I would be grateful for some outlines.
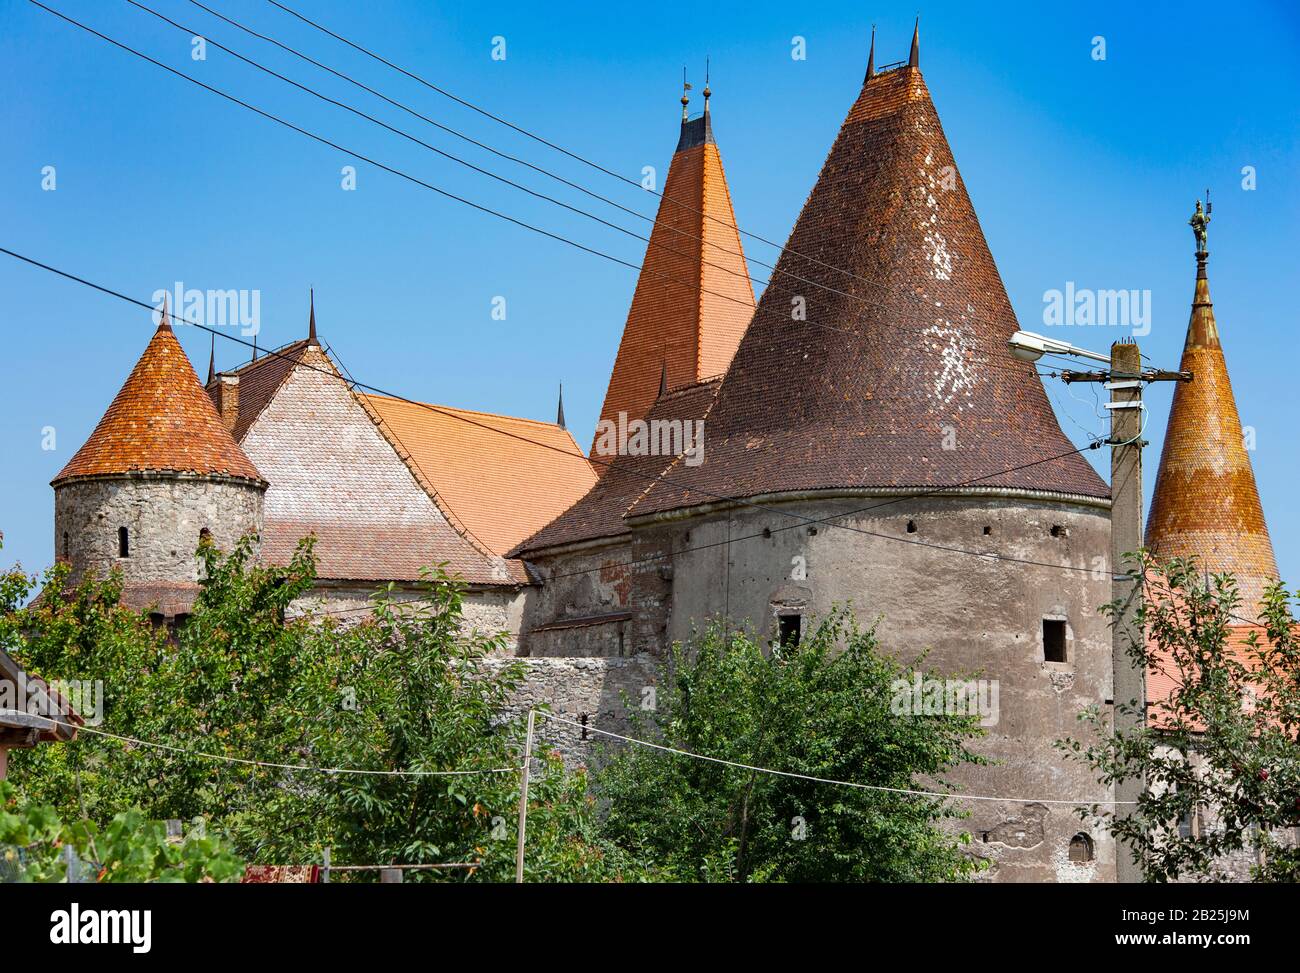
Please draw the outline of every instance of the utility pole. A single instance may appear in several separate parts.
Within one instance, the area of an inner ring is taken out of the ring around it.
[[[1021,331],[1012,336],[1008,344],[1013,356],[1023,361],[1035,361],[1044,354],[1068,355],[1109,365],[1105,370],[1084,372],[1064,371],[1059,375],[1064,382],[1101,382],[1112,395],[1106,407],[1111,413],[1111,431],[1107,443],[1111,448],[1111,601],[1119,606],[1112,620],[1112,694],[1114,730],[1133,731],[1146,725],[1146,672],[1130,655],[1130,647],[1145,636],[1134,622],[1142,602],[1142,579],[1125,564],[1125,556],[1139,551],[1143,545],[1142,502],[1142,457],[1145,407],[1142,396],[1145,383],[1160,381],[1192,381],[1191,373],[1143,369],[1139,345],[1133,341],[1113,342],[1109,358],[1042,335]],[[1140,778],[1122,782],[1115,786],[1116,817],[1127,816],[1142,793],[1146,782]],[[1135,883],[1144,880],[1138,863],[1127,846],[1116,845],[1118,882]]]
[[[530,768],[534,736],[535,710],[529,709],[523,764],[521,771],[521,791],[518,815],[517,850],[516,859],[516,883],[523,884],[525,837]]]

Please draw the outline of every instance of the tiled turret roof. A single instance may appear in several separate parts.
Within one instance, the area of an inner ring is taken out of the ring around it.
[[[226,429],[172,329],[164,309],[162,321],[143,354],[88,440],[55,478],[54,485],[81,477],[141,472],[166,472],[219,475],[259,481],[263,478]]]

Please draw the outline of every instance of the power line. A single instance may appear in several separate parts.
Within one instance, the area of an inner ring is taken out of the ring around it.
[[[349,775],[411,777],[440,777],[463,776],[498,773],[519,773],[520,767],[503,767],[472,770],[432,771],[406,771],[319,767],[306,765],[277,763],[210,753],[140,739],[113,733],[85,725],[68,723],[46,716],[37,718],[53,724],[139,746],[157,749],[188,756],[262,768],[303,772],[313,772],[334,775]]]
[[[538,715],[603,736],[677,755],[758,773],[871,791],[940,799],[1021,803],[1026,804],[1035,803],[1081,807],[1096,805],[1137,805],[1137,801],[1095,800],[1077,801],[1054,799],[1003,797],[929,791],[858,783],[760,767],[687,751],[601,729],[574,721],[540,710],[533,710]]]
[[[775,309],[764,308],[677,278],[586,245],[437,186],[411,174],[344,146],[167,65],[36,0],[30,0],[34,5],[95,36],[178,77],[311,139],[452,200],[548,238],[638,272],[645,272],[698,293],[706,293],[741,305],[756,315],[761,311],[778,313]],[[860,339],[867,338],[863,332],[844,329],[808,320],[799,323]],[[897,306],[854,296],[862,304],[886,310],[898,310]],[[1015,367],[1009,361],[992,367]],[[930,302],[924,301],[929,307],[939,307]]]

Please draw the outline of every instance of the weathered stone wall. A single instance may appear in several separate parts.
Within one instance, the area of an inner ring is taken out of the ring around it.
[[[493,635],[504,632],[507,636],[507,650],[513,655],[517,650],[519,632],[527,588],[470,587],[463,596],[463,631]],[[288,612],[289,618],[304,615],[330,616],[345,624],[360,622],[370,614],[379,584],[319,581],[308,595],[294,601]],[[392,594],[396,602],[415,604],[427,599],[428,589],[418,584],[402,584]]]
[[[1108,706],[1113,695],[1109,623],[1097,610],[1110,600],[1109,511],[1102,505],[1038,497],[991,494],[935,497],[852,496],[800,500],[780,508],[812,520],[834,517],[839,525],[802,523],[777,511],[745,508],[635,524],[631,539],[617,546],[538,559],[546,583],[525,613],[524,650],[533,655],[562,652],[564,631],[534,635],[535,627],[620,606],[631,611],[629,651],[656,654],[724,614],[732,627],[744,626],[763,638],[775,637],[779,615],[797,616],[804,632],[835,605],[849,605],[861,625],[876,625],[882,648],[911,663],[927,652],[925,666],[948,676],[996,680],[999,698],[997,720],[976,748],[995,763],[961,770],[949,778],[962,792],[1009,799],[967,802],[972,815],[959,825],[974,835],[973,853],[989,861],[988,879],[1010,881],[1113,881],[1115,845],[1095,822],[1081,822],[1072,807],[1037,803],[1046,800],[1106,801],[1114,796],[1081,765],[1063,760],[1053,742],[1083,732],[1076,717],[1088,705]],[[1067,661],[1047,661],[1044,656],[1043,619],[1065,622]],[[1082,832],[1092,844],[1092,861],[1070,862],[1070,840]]]
[[[244,534],[262,530],[262,489],[248,482],[171,474],[139,474],[66,482],[55,488],[55,552],[63,559],[67,534],[67,555],[74,583],[90,570],[102,576],[119,567],[126,582],[192,582],[198,580],[200,530],[207,529],[215,546],[228,552]],[[129,557],[119,558],[119,530],[122,526],[128,529]]]
[[[646,692],[657,684],[656,660],[647,655],[624,658],[528,658],[513,660],[489,660],[489,665],[498,666],[517,661],[525,667],[526,677],[510,708],[515,713],[526,714],[529,709],[548,704],[550,712],[580,724],[586,719],[588,726],[610,732],[631,735],[630,710],[654,706],[653,692]],[[591,764],[604,751],[626,745],[571,725],[538,717],[536,746],[559,750],[570,765]]]

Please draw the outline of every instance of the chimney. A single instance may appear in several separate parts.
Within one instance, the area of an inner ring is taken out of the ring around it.
[[[217,382],[215,400],[216,406],[224,425],[233,433],[237,421],[239,405],[239,375],[232,375],[222,374],[217,376]]]

